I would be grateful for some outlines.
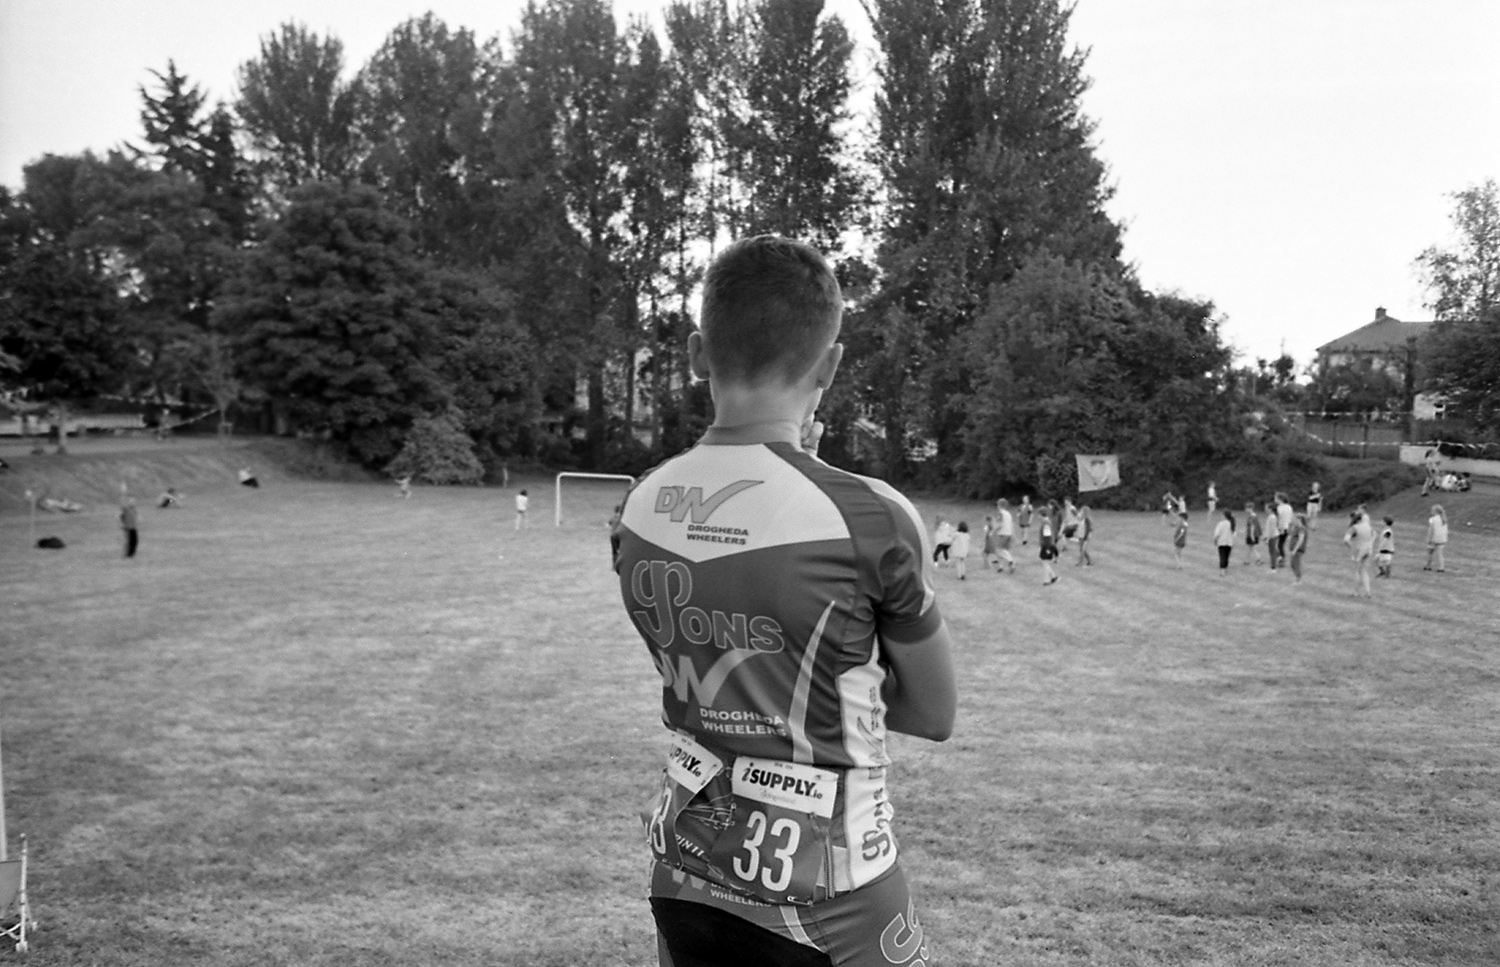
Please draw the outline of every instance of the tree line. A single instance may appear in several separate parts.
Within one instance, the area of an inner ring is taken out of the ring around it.
[[[607,0],[542,0],[528,4],[508,38],[483,40],[430,14],[398,24],[366,64],[350,73],[339,40],[290,22],[262,38],[258,56],[241,66],[233,101],[217,104],[170,63],[141,88],[142,141],[97,155],[45,156],[26,167],[20,192],[0,191],[0,377],[32,401],[115,396],[267,414],[279,429],[323,433],[370,466],[386,467],[417,427],[450,427],[486,469],[517,460],[634,472],[693,443],[712,415],[706,388],[691,381],[683,349],[704,264],[726,239],[769,231],[808,240],[831,255],[847,297],[844,374],[824,402],[825,457],[840,465],[985,496],[1018,484],[1064,491],[1074,452],[1118,452],[1136,478],[1154,481],[1243,449],[1271,380],[1234,367],[1211,303],[1145,291],[1122,256],[1121,228],[1104,211],[1112,190],[1083,109],[1086,54],[1067,39],[1071,4],[1058,0],[868,0],[873,51],[872,110],[856,114],[855,46],[848,26],[814,0],[675,0],[656,22],[616,19]]]

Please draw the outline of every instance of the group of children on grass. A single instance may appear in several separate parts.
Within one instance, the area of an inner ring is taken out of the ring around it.
[[[1029,532],[1034,523],[1037,527],[1044,586],[1056,583],[1059,578],[1053,565],[1070,541],[1076,543],[1077,555],[1075,566],[1092,566],[1088,543],[1093,531],[1093,522],[1088,506],[1079,507],[1067,498],[1060,504],[1050,500],[1039,509],[1032,505],[1029,495],[1024,495],[1014,514],[1005,498],[996,501],[996,513],[985,517],[982,550],[984,566],[1005,573],[1015,573],[1016,563],[1011,550],[1018,529],[1022,545],[1029,544]],[[971,541],[967,521],[960,521],[956,527],[942,516],[937,516],[935,526],[933,559],[938,568],[953,562],[960,580],[965,580]]]
[[[1213,535],[1221,575],[1227,574],[1236,541],[1242,538],[1245,547],[1242,565],[1261,564],[1263,543],[1270,570],[1290,569],[1295,583],[1302,583],[1302,561],[1320,516],[1322,497],[1320,483],[1313,482],[1303,510],[1295,510],[1285,493],[1278,491],[1258,509],[1254,502],[1245,502],[1243,530],[1232,509],[1219,510],[1216,486],[1211,480],[1207,489],[1207,509],[1211,520],[1217,512]],[[1094,528],[1088,507],[1076,507],[1071,500],[1049,501],[1038,511],[1027,495],[1013,515],[1005,498],[996,501],[996,514],[985,518],[982,549],[983,566],[1012,574],[1016,565],[1011,549],[1017,528],[1023,545],[1029,543],[1028,531],[1037,524],[1044,587],[1059,580],[1053,565],[1072,540],[1077,546],[1076,567],[1093,564],[1087,545]],[[1378,531],[1363,503],[1352,512],[1342,541],[1349,547],[1356,571],[1357,593],[1369,597],[1372,565],[1376,577],[1392,577],[1395,549],[1394,518],[1386,515]],[[951,562],[964,581],[972,542],[966,520],[955,525],[940,515],[935,522],[933,561],[939,568]],[[1163,521],[1172,528],[1173,566],[1181,569],[1190,531],[1187,497],[1169,492],[1162,497]],[[1444,551],[1448,538],[1447,517],[1442,505],[1434,505],[1428,521],[1426,570],[1445,571]]]

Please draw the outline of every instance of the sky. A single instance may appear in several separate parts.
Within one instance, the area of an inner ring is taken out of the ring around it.
[[[1125,228],[1125,256],[1147,288],[1213,301],[1223,321],[1222,334],[1247,363],[1287,352],[1305,366],[1321,345],[1374,319],[1377,306],[1407,322],[1432,318],[1414,261],[1429,245],[1451,246],[1452,193],[1500,176],[1500,0],[1077,0],[1071,23],[1072,42],[1087,50],[1086,72],[1094,82],[1082,102],[1115,193],[1107,209]],[[290,19],[343,40],[348,71],[358,70],[396,24],[428,11],[485,39],[510,35],[524,2],[508,0],[0,0],[0,184],[19,188],[23,165],[47,153],[100,152],[140,137],[139,93],[170,60],[213,99],[233,100],[237,67],[257,55],[260,38]],[[856,68],[867,104],[873,78],[866,20],[857,0],[827,0],[828,11],[844,18],[863,47]],[[614,0],[617,13],[657,17],[661,2]]]

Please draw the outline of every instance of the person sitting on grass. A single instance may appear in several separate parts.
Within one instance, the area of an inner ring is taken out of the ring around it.
[[[709,383],[715,418],[697,445],[646,473],[632,486],[610,540],[622,601],[663,679],[661,719],[671,731],[670,747],[646,824],[654,863],[649,893],[662,965],[918,964],[931,962],[928,945],[901,865],[886,785],[887,729],[942,742],[952,733],[957,698],[949,632],[936,603],[931,552],[923,521],[909,501],[886,483],[830,467],[815,456],[823,428],[813,415],[840,362],[841,295],[830,265],[813,248],[781,238],[762,236],[733,243],[715,258],[704,278],[699,329],[688,336],[690,372]]]

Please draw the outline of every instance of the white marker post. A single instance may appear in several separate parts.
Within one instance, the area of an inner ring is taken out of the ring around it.
[[[637,479],[629,475],[574,472],[563,472],[557,474],[555,482],[555,527],[561,527],[562,521],[561,505],[562,493],[562,483],[564,478],[616,480],[632,483]]]

